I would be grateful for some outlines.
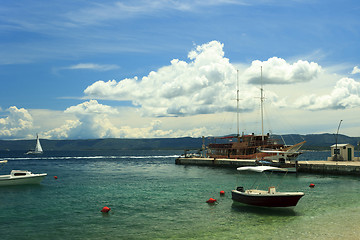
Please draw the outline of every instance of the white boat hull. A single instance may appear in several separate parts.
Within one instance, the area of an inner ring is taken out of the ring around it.
[[[34,174],[28,171],[14,170],[13,170],[10,175],[0,175],[0,186],[6,186],[21,185],[36,184],[40,184],[41,182],[47,174],[46,173],[38,174]]]
[[[25,154],[28,155],[32,155],[43,154],[43,152],[29,151]]]

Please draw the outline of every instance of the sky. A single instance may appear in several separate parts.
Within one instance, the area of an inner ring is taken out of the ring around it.
[[[0,139],[34,139],[37,133],[44,139],[143,138],[220,136],[237,133],[237,103],[239,107],[239,131],[246,134],[250,133],[261,134],[260,88],[264,89],[264,131],[276,134],[304,134],[335,133],[341,120],[340,134],[356,137],[360,135],[360,2],[356,0],[193,0],[111,1],[63,0],[59,1],[29,0],[2,0],[0,7]]]

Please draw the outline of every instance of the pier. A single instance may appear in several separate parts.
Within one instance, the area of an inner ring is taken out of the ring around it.
[[[295,161],[297,162],[278,163],[274,163],[280,165],[280,167],[291,168],[296,168],[297,172],[324,174],[343,175],[355,175],[360,176],[360,161]],[[188,158],[180,157],[175,160],[175,164],[182,165],[210,166],[219,167],[226,167],[235,168],[245,166],[253,166],[260,165],[254,160],[230,159],[199,158],[192,157]]]

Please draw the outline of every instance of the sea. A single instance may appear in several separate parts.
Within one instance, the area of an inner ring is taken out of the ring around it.
[[[30,156],[17,151],[0,152],[0,159],[8,160],[7,164],[1,167],[0,174],[9,174],[12,169],[29,170],[35,173],[48,173],[47,177],[38,185],[0,187],[0,240],[27,239],[188,239],[360,239],[360,177],[311,174],[273,174],[265,176],[257,173],[240,173],[234,168],[176,165],[175,160],[183,151],[172,150],[160,151],[114,151],[46,152],[42,155]],[[231,190],[238,186],[251,187],[256,183],[261,188],[266,188],[270,185],[276,186],[278,191],[303,191],[305,195],[295,208],[275,209],[269,208],[253,207],[233,202],[231,198]],[[330,155],[330,151],[318,152],[307,151],[297,160],[324,160]],[[214,198],[218,201],[214,205],[205,202],[210,198]],[[107,213],[100,212],[105,205],[112,209]],[[311,183],[315,184],[314,188],[308,187]],[[225,195],[220,195],[220,191],[225,191]]]

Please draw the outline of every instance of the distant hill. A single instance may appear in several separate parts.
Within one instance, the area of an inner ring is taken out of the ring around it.
[[[76,140],[54,140],[40,139],[41,144],[44,151],[79,151],[102,150],[134,150],[175,149],[200,148],[203,140],[200,138],[183,137],[185,138],[164,138],[142,139],[126,139],[116,138],[98,139]],[[36,140],[0,140],[0,151],[6,150],[7,151],[25,151],[35,148]]]
[[[159,150],[172,149],[176,150],[189,149],[200,149],[202,145],[202,138],[182,137],[184,138],[166,138],[132,139],[109,138],[105,139],[72,140],[54,140],[40,139],[44,151],[80,151],[103,150]],[[305,140],[306,142],[302,149],[329,150],[331,145],[336,143],[334,134],[312,134],[306,135],[288,134],[283,136],[275,135],[271,137],[284,141],[286,144],[291,145]],[[25,151],[35,148],[35,140],[0,140],[0,151]],[[339,134],[338,137],[338,143],[349,143],[356,146],[360,140],[360,137],[350,137]],[[205,145],[213,141],[212,139],[207,137],[205,140]]]
[[[331,145],[335,144],[336,142],[335,134],[331,134],[325,133],[327,134],[313,134],[303,135],[293,134],[283,135],[282,138],[284,139],[285,143],[291,145],[305,140],[306,142],[303,147],[302,149],[312,149],[314,150],[319,149],[329,150]],[[353,145],[356,147],[360,141],[360,137],[350,137],[345,135],[339,134],[338,137],[337,142],[340,143],[348,143]],[[277,135],[273,137],[275,137],[279,139],[281,139],[281,137]]]

